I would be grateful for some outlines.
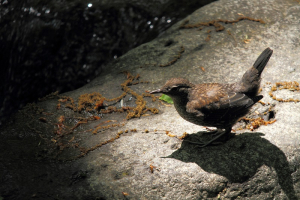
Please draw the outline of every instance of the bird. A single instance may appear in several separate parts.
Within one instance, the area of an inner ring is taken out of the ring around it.
[[[270,48],[266,48],[259,56],[251,68],[246,71],[240,80],[234,83],[223,84],[217,83],[210,83],[194,84],[183,78],[172,78],[165,83],[161,88],[150,92],[150,94],[162,93],[172,98],[175,108],[181,117],[187,121],[200,126],[216,127],[216,131],[212,131],[212,139],[205,142],[195,142],[187,140],[187,142],[199,145],[201,148],[216,142],[220,137],[226,135],[228,136],[231,131],[233,126],[239,119],[247,114],[253,105],[263,98],[263,95],[258,95],[261,81],[261,75],[273,52]]]

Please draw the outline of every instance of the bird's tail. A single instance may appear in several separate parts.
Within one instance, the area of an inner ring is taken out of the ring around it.
[[[268,62],[273,52],[274,51],[269,48],[268,48],[264,50],[257,59],[254,64],[253,67],[258,70],[258,74],[260,77],[260,75],[264,69]]]
[[[264,50],[257,59],[252,67],[248,70],[244,74],[240,83],[239,92],[247,93],[250,95],[256,95],[260,86],[260,78],[261,74],[268,62],[273,52],[274,51],[269,48],[268,48]]]

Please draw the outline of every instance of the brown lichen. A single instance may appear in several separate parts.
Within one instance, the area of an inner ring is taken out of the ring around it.
[[[242,16],[235,20],[224,20],[222,19],[214,20],[207,22],[201,22],[194,24],[188,24],[188,21],[186,21],[179,27],[182,29],[198,28],[200,30],[204,28],[205,27],[214,26],[216,31],[221,31],[225,29],[226,28],[219,23],[220,22],[227,24],[233,24],[243,20],[247,20],[252,21],[259,22],[263,24],[265,24],[265,22],[261,19],[255,19],[250,17]]]
[[[170,61],[164,64],[159,65],[159,67],[165,67],[169,66],[173,64],[179,59],[180,59],[182,54],[185,50],[183,46],[182,47],[181,45],[180,50],[174,57],[175,58]]]
[[[82,153],[74,158],[70,159],[71,160],[77,159],[82,157],[84,156],[91,151],[95,150],[96,149],[101,147],[102,146],[114,141],[119,138],[120,138],[121,134],[125,133],[123,131],[119,131],[115,137],[108,140],[100,143],[90,148],[86,148],[82,147],[81,150]]]
[[[214,20],[207,22],[199,22],[194,24],[190,24],[189,25],[188,20],[183,23],[182,24],[179,28],[181,29],[185,29],[198,28],[196,29],[201,30],[205,27],[207,27],[211,26],[215,27],[215,31],[217,32],[225,30],[225,27],[219,23],[231,24],[233,25],[238,22],[243,20],[247,20],[252,21],[259,22],[263,24],[266,23],[261,19],[256,19],[242,15],[238,19],[234,20],[228,20],[220,19]],[[237,41],[236,40],[232,33],[228,30],[227,33],[231,36],[232,36],[235,42],[235,46],[237,45]],[[211,35],[209,35],[206,37],[205,41],[207,42],[211,39]],[[251,39],[246,39],[245,38],[244,43],[249,43]],[[207,33],[209,34],[211,31],[212,30],[208,30]]]

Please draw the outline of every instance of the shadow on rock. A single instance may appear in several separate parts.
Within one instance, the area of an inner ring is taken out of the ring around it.
[[[166,158],[174,158],[186,162],[193,162],[199,165],[204,171],[215,173],[225,177],[230,181],[242,183],[255,175],[259,168],[263,165],[274,168],[277,174],[279,184],[289,199],[296,199],[289,164],[285,155],[280,149],[262,137],[265,134],[259,133],[245,133],[238,135],[221,145],[215,146],[208,146],[204,148],[200,148],[194,144],[183,142],[181,147]],[[198,134],[202,134],[203,132],[189,135],[188,140],[195,141],[199,138]]]

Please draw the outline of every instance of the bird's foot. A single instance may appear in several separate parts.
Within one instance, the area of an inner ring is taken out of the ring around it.
[[[204,128],[211,133],[213,133],[217,131],[219,129],[212,129],[208,127],[205,126]]]

